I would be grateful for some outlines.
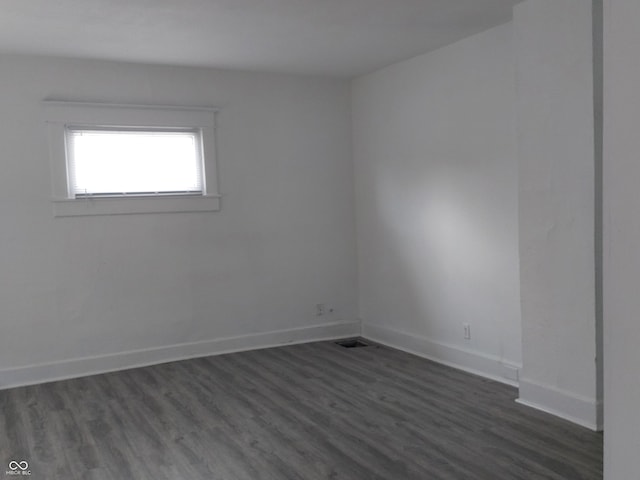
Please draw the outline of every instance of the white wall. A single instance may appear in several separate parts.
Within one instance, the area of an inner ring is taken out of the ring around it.
[[[349,85],[347,81],[88,61],[4,56],[0,58],[0,165],[0,321],[0,387],[68,375],[230,349],[357,333],[357,325],[336,326],[332,323],[355,321],[356,275],[351,149]],[[219,179],[223,196],[221,212],[68,218],[53,218],[48,155],[40,102],[48,97],[90,101],[219,106],[218,123]],[[317,302],[333,306],[336,313],[323,317],[314,316]],[[63,361],[106,355],[94,360]],[[127,355],[109,355],[151,349]]]
[[[605,422],[604,443],[605,480],[636,479],[640,470],[640,415],[638,411],[640,404],[640,350],[637,343],[640,338],[640,197],[638,193],[640,181],[640,90],[640,56],[638,56],[640,4],[637,0],[605,0],[605,80],[604,207],[605,219],[604,278]]]
[[[514,121],[515,87],[511,24],[506,24],[441,49],[386,68],[353,81],[354,153],[357,209],[360,312],[365,336],[507,381],[515,379],[515,370],[521,362],[518,248],[518,180]],[[471,324],[472,338],[467,342],[463,337],[463,322]]]
[[[594,208],[594,100],[591,2],[580,0],[529,0],[515,6],[514,21],[516,42],[519,181],[520,258],[523,348],[523,369],[520,381],[520,400],[591,427],[599,423],[596,393],[595,251]]]

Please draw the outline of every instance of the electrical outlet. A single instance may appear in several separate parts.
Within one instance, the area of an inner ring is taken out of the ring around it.
[[[463,324],[464,335],[464,339],[469,340],[471,339],[471,328],[470,324],[466,323]]]
[[[326,308],[325,304],[321,304],[316,304],[316,316],[324,316],[326,313]]]

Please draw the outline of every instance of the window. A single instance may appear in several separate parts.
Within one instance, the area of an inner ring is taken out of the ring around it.
[[[51,157],[54,216],[69,216],[172,212],[189,211],[214,211],[219,209],[217,186],[214,141],[215,110],[210,108],[167,107],[56,102],[46,101],[44,105],[51,149]]]
[[[66,127],[67,164],[69,180],[69,193],[72,198],[98,196],[107,197],[133,195],[203,194],[200,135],[198,131],[132,129],[116,129],[76,127]]]

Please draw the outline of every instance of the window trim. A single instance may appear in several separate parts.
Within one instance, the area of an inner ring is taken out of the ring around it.
[[[215,141],[216,107],[198,107],[75,102],[52,100],[42,101],[49,143],[53,215],[57,217],[99,215],[218,211],[220,207],[220,195],[218,191],[217,166]],[[66,150],[66,126],[82,127],[175,128],[196,129],[201,131],[204,176],[203,181],[204,195],[175,195],[79,198],[71,198],[69,192],[69,183]]]

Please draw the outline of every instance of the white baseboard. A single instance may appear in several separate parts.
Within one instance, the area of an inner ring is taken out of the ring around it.
[[[595,431],[602,431],[602,404],[594,398],[589,398],[547,385],[540,384],[526,379],[521,379],[519,397],[516,401],[521,404],[546,412]]]
[[[517,376],[520,366],[503,360],[496,356],[486,354],[452,345],[448,345],[420,335],[415,335],[381,326],[362,323],[362,336],[367,339],[426,358],[433,361],[513,386],[518,386]]]
[[[0,389],[11,388],[79,377],[193,358],[286,345],[359,336],[361,331],[359,322],[344,323],[340,322],[269,332],[208,340],[97,356],[72,359],[50,363],[24,366],[0,370]]]

